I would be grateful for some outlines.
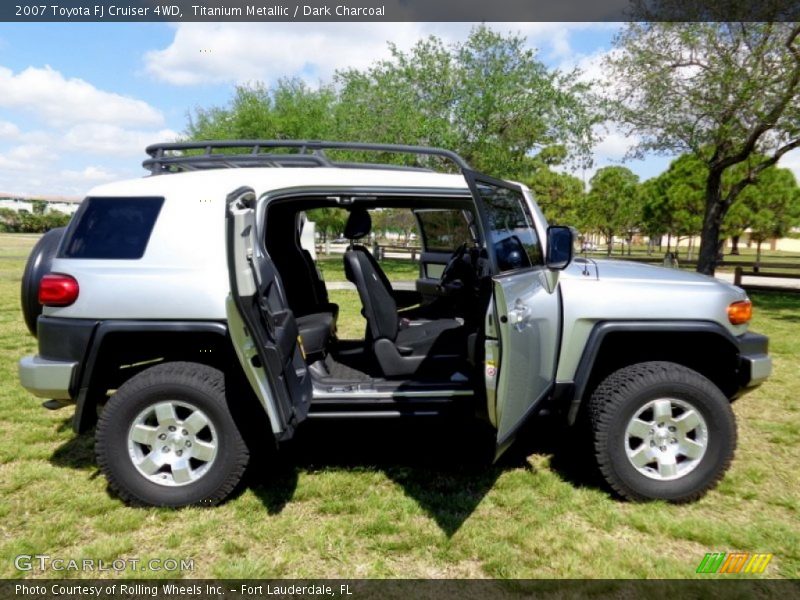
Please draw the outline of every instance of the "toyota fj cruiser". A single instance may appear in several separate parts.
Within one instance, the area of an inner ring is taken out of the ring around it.
[[[683,502],[697,499],[720,480],[733,457],[737,437],[731,401],[764,381],[772,370],[765,337],[747,331],[752,307],[743,290],[702,275],[635,263],[574,257],[571,229],[549,225],[525,186],[478,174],[452,151],[426,147],[293,141],[230,141],[158,144],[147,148],[149,177],[103,185],[91,191],[66,229],[50,231],[34,247],[22,282],[23,313],[32,332],[38,336],[39,354],[20,359],[21,384],[52,408],[75,404],[74,428],[79,433],[96,426],[96,460],[119,496],[130,503],[173,506],[220,502],[233,491],[248,464],[247,425],[281,445],[305,419],[359,419],[475,415],[496,429],[497,456],[510,445],[523,422],[545,410],[573,424],[585,413],[591,425],[595,458],[608,484],[623,498]],[[366,323],[364,340],[347,340],[336,337],[337,310],[311,256],[299,243],[305,212],[327,206],[348,210],[344,272],[357,289]],[[372,216],[387,208],[410,210],[418,223],[422,248],[416,290],[394,290],[375,257],[360,241],[370,239]],[[372,152],[414,157],[413,168],[333,159],[337,152],[361,158]],[[457,173],[434,172],[447,160]]]

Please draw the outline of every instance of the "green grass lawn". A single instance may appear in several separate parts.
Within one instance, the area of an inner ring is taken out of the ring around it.
[[[402,259],[388,258],[380,262],[381,267],[391,281],[415,281],[419,276],[419,263],[415,261]],[[318,267],[322,273],[324,280],[331,282],[335,281],[340,282],[347,281],[344,272],[342,255],[337,255],[327,256],[321,255],[317,262]]]
[[[19,577],[12,560],[19,554],[43,554],[63,558],[193,558],[195,570],[184,577],[497,577],[634,578],[691,577],[706,552],[750,551],[774,553],[766,577],[800,576],[800,368],[800,295],[755,294],[755,329],[770,335],[776,372],[766,386],[734,403],[740,430],[739,449],[731,470],[718,489],[693,505],[631,504],[617,500],[593,477],[587,456],[570,453],[568,439],[547,423],[529,428],[521,441],[498,465],[487,467],[474,458],[481,432],[469,429],[417,426],[412,431],[385,424],[306,426],[274,464],[256,466],[241,494],[214,509],[133,509],[111,495],[94,462],[92,434],[77,436],[70,429],[71,409],[48,412],[17,383],[16,360],[37,346],[24,327],[18,306],[23,259],[0,260],[0,577]],[[356,293],[337,290],[331,297],[342,306],[343,329],[357,337],[363,330]],[[0,256],[22,256],[33,240],[0,235]],[[160,573],[138,572],[127,575],[152,576]]]

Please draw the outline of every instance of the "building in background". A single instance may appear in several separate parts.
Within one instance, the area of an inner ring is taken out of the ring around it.
[[[44,214],[56,211],[70,215],[74,214],[77,210],[82,198],[75,196],[42,196],[30,197],[0,192],[0,208],[8,208],[16,212],[25,211],[33,213],[38,202],[44,202]]]

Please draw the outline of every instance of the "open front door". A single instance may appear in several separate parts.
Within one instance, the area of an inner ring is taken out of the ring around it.
[[[229,195],[226,202],[226,247],[231,291],[226,304],[229,331],[237,354],[247,378],[267,413],[276,439],[285,440],[292,436],[295,426],[306,417],[312,396],[312,384],[299,341],[298,331],[294,316],[287,304],[280,277],[264,248],[255,217],[255,192],[249,188],[240,188]]]
[[[493,266],[493,296],[486,319],[486,354],[485,374],[489,415],[497,430],[497,457],[510,445],[518,429],[550,392],[554,381],[561,325],[559,292],[548,281],[542,242],[535,226],[529,201],[520,187],[470,171],[465,171],[465,176],[475,199],[481,218],[488,253]]]

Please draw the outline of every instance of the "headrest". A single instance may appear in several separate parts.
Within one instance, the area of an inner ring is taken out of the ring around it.
[[[351,208],[349,216],[344,231],[344,236],[348,239],[353,240],[362,238],[368,236],[371,230],[371,218],[367,210],[363,208]]]

